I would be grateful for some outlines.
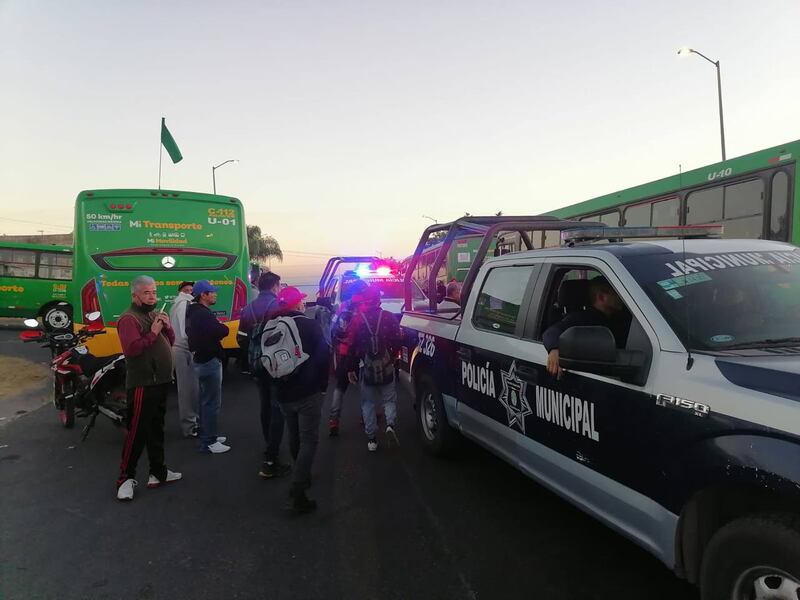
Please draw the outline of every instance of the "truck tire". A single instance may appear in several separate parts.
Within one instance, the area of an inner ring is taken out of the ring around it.
[[[425,451],[434,456],[447,456],[455,453],[460,442],[460,434],[448,424],[442,397],[434,380],[428,373],[422,373],[419,378],[416,390],[417,420],[421,440]]]
[[[800,515],[778,513],[743,517],[726,524],[713,536],[703,556],[700,580],[702,600],[747,600],[753,598],[795,599],[800,598]]]

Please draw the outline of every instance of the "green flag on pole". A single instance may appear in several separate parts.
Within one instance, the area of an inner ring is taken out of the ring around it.
[[[165,124],[165,118],[162,117],[161,132],[161,142],[163,146],[167,151],[173,163],[177,163],[181,161],[183,157],[173,137]]]

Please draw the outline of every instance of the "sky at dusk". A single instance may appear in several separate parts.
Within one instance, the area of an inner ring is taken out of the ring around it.
[[[669,2],[402,1],[265,1],[261,2],[0,0],[0,234],[70,232],[74,197],[83,189],[157,187],[160,119],[163,115],[185,158],[175,166],[164,156],[162,188],[211,192],[211,166],[232,157],[242,162],[217,170],[217,192],[241,198],[249,223],[276,237],[286,252],[285,264],[272,267],[298,278],[318,273],[326,255],[352,253],[404,256],[411,252],[429,216],[442,222],[469,213],[535,214],[668,175],[716,162],[720,157],[715,70],[699,57],[678,58],[676,49],[686,44],[721,62],[727,148],[729,158],[800,138],[797,104],[800,82],[794,50],[800,3],[684,0]]]

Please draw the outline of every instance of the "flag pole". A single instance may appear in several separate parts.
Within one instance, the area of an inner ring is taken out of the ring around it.
[[[159,138],[159,149],[160,147],[159,156],[159,168],[158,185],[158,189],[161,190],[161,184],[162,162],[163,148],[163,144],[161,140],[161,132]],[[163,125],[164,119],[162,116],[162,131],[163,129]]]

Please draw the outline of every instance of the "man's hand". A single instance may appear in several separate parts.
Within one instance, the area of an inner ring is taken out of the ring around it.
[[[560,366],[559,361],[559,349],[554,349],[549,352],[547,362],[547,370],[549,374],[558,379],[562,378],[563,372]]]
[[[156,335],[160,334],[164,326],[164,321],[157,316],[153,321],[151,327],[151,332]]]
[[[352,372],[348,372],[348,381],[352,384],[357,384],[358,382],[358,377],[356,373],[351,371]]]

